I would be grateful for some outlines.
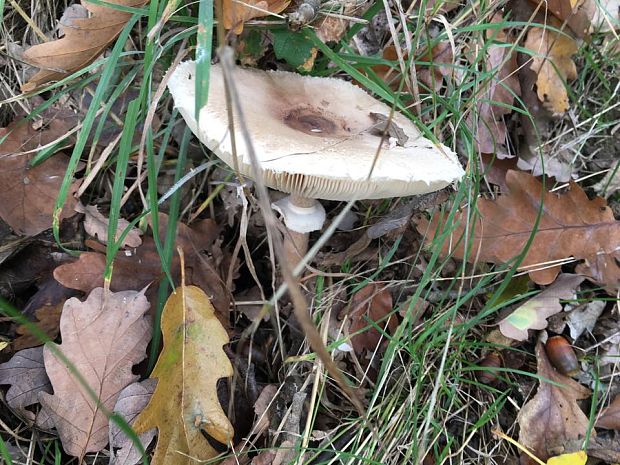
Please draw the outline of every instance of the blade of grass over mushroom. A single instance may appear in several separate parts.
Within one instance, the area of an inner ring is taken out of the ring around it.
[[[60,360],[85,391],[88,397],[90,397],[97,407],[105,416],[118,425],[118,426],[131,440],[142,455],[142,464],[148,465],[148,458],[140,440],[129,424],[125,420],[122,416],[108,410],[101,402],[98,395],[87,382],[78,369],[53,342],[46,333],[39,328],[39,326],[28,319],[18,310],[2,297],[0,297],[0,313],[10,318],[14,321],[26,327],[30,333],[46,344],[46,348],[59,360]]]
[[[74,251],[69,251],[61,244],[60,235],[60,217],[76,170],[82,154],[87,143],[89,134],[95,120],[97,110],[105,92],[106,92],[116,70],[116,66],[126,41],[132,28],[139,19],[139,15],[134,15],[127,23],[119,35],[111,53],[107,60],[102,72],[99,84],[92,99],[91,104],[84,118],[82,129],[77,138],[56,202],[53,218],[53,225],[52,229],[54,238],[61,248],[70,253],[74,254]]]
[[[209,80],[211,61],[211,55],[213,38],[214,16],[213,17],[214,7],[213,0],[200,0],[199,6],[197,39],[196,58],[195,95],[196,95],[195,112],[195,118],[199,122],[200,113],[200,109],[207,104],[209,88]]]

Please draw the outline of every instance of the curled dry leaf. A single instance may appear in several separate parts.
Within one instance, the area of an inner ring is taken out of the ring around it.
[[[46,372],[43,361],[43,347],[36,347],[19,351],[7,362],[0,364],[0,385],[5,384],[11,385],[5,396],[6,403],[24,418],[30,420],[35,420],[35,414],[25,408],[38,402],[38,396],[40,392],[50,393],[52,388]]]
[[[547,328],[547,318],[561,311],[562,307],[559,301],[573,298],[575,294],[575,290],[585,278],[582,276],[571,274],[561,274],[552,285],[521,305],[508,316],[499,323],[500,330],[505,336],[520,341],[528,340],[528,329],[539,330]]]
[[[108,240],[108,231],[109,219],[103,216],[98,210],[96,206],[85,206],[80,203],[75,206],[75,211],[85,214],[84,223],[85,231],[90,235],[98,238],[100,242],[107,244]],[[136,228],[132,228],[128,233],[123,241],[123,246],[132,247],[139,247],[142,242],[140,237],[141,231]],[[118,223],[115,241],[130,224],[127,220],[120,218]]]
[[[29,165],[35,153],[23,153],[50,143],[61,137],[71,128],[75,121],[71,113],[61,112],[57,117],[50,120],[41,129],[36,129],[33,122],[25,119],[14,122],[6,128],[0,128],[0,201],[0,216],[17,234],[33,236],[51,227],[54,207],[68,164],[68,157],[59,153],[49,158],[35,167]],[[78,187],[76,182],[71,187],[61,217],[64,218],[72,215],[75,202],[72,195]]]
[[[564,33],[560,33],[550,29],[535,27],[530,27],[524,47],[533,52],[530,67],[538,76],[536,83],[538,96],[551,113],[564,113],[568,108],[568,94],[566,88],[568,80],[574,80],[577,76],[576,66],[570,57],[578,51],[576,41]],[[554,20],[549,23],[560,30],[561,26],[560,22]]]
[[[538,364],[537,374],[540,378],[540,385],[535,396],[523,406],[517,418],[520,428],[519,442],[526,447],[542,460],[546,460],[552,456],[557,455],[557,451],[563,451],[566,443],[572,440],[584,438],[587,432],[589,423],[588,418],[577,405],[577,401],[588,398],[591,394],[588,389],[571,379],[557,372],[550,364],[541,342],[536,345],[536,353]],[[521,456],[521,465],[534,465],[534,461],[526,455]]]
[[[157,380],[149,378],[141,382],[132,383],[123,389],[120,393],[113,411],[121,416],[125,421],[131,425],[136,417],[147,405],[154,391],[157,384]],[[120,428],[114,421],[110,421],[110,444],[113,449],[119,448],[114,454],[110,465],[132,465],[138,463],[142,457],[138,449],[134,443]],[[146,449],[156,434],[156,430],[152,429],[139,435],[139,439],[144,449]]]
[[[602,410],[597,419],[595,423],[596,427],[607,429],[620,430],[620,395],[617,395],[614,399],[611,404]]]
[[[61,39],[33,46],[25,51],[22,58],[25,62],[42,69],[22,86],[22,92],[30,92],[49,82],[57,81],[83,68],[94,61],[118,35],[131,17],[131,13],[120,11],[106,6],[98,5],[82,0],[82,4],[90,14],[89,18],[69,17],[64,21],[63,26],[64,35]],[[141,7],[149,0],[110,0],[109,3],[130,7]]]
[[[215,316],[214,308],[206,294],[196,286],[184,286],[176,289],[167,301],[163,311],[161,325],[163,337],[163,348],[151,376],[158,379],[158,383],[149,403],[136,419],[133,426],[139,434],[154,428],[158,429],[157,444],[151,464],[156,465],[189,465],[198,460],[205,461],[218,455],[202,433],[227,446],[233,437],[233,428],[219,403],[216,385],[220,378],[232,376],[233,368],[222,347],[229,342],[228,335]]]
[[[145,314],[149,307],[143,292],[129,291],[113,293],[97,287],[83,303],[75,297],[65,303],[61,320],[62,344],[56,346],[81,375],[98,399],[93,399],[84,387],[75,377],[62,360],[58,359],[47,345],[44,350],[45,366],[54,390],[54,395],[40,393],[39,400],[49,414],[59,434],[65,452],[72,456],[83,457],[85,453],[100,451],[108,442],[108,418],[105,411],[111,411],[122,389],[138,379],[132,372],[132,367],[146,357],[145,351],[151,335],[151,325]]]
[[[396,330],[398,323],[394,315],[388,316],[392,311],[392,298],[389,290],[376,283],[369,283],[353,295],[349,306],[342,311],[340,315],[341,320],[347,315],[351,321],[349,329],[350,334],[361,332],[351,337],[351,344],[356,353],[361,354],[364,350],[374,351],[381,340],[383,334],[372,325],[376,324],[390,334]]]
[[[602,198],[589,199],[581,188],[572,181],[567,192],[559,194],[544,191],[541,182],[529,174],[511,170],[506,174],[507,194],[498,196],[496,200],[481,199],[476,203],[480,216],[469,224],[470,240],[466,241],[465,229],[467,222],[466,212],[458,213],[449,227],[455,227],[444,243],[442,252],[463,259],[465,250],[465,241],[471,249],[467,260],[505,264],[521,252],[532,235],[533,241],[518,269],[530,269],[529,275],[537,284],[551,284],[560,272],[560,265],[532,271],[534,265],[571,257],[587,260],[577,271],[611,290],[620,286],[620,261],[616,263],[613,256],[620,254],[620,221],[616,221],[611,210]],[[423,234],[437,230],[441,220],[436,215],[431,222],[424,219],[418,219],[418,231]],[[595,274],[592,265],[605,260],[605,275]],[[538,226],[535,231],[536,219],[542,206],[542,214]],[[441,231],[447,226],[443,221]]]
[[[232,29],[235,34],[239,34],[243,31],[244,23],[252,19],[267,16],[273,13],[281,13],[288,5],[291,0],[223,0],[223,19],[224,27],[228,30]]]

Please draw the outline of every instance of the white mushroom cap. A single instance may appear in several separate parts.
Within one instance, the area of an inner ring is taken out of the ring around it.
[[[282,71],[264,71],[236,68],[233,74],[239,99],[266,185],[277,190],[309,198],[335,200],[374,199],[421,194],[438,190],[461,178],[464,172],[454,153],[446,146],[435,144],[423,137],[411,121],[396,112],[393,122],[404,131],[408,139],[403,146],[383,147],[370,179],[367,179],[380,141],[380,133],[371,130],[376,124],[370,113],[389,115],[390,108],[351,83],[335,78],[309,77]],[[195,62],[184,62],[173,72],[168,85],[176,105],[190,128],[204,144],[229,165],[233,167],[233,157],[228,129],[228,119],[222,70],[217,64],[211,68],[208,104],[201,110],[199,127],[195,118]],[[242,174],[253,177],[247,148],[236,123],[236,144],[239,168]]]

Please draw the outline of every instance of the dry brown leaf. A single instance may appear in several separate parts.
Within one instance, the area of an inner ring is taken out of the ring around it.
[[[479,96],[480,102],[477,106],[478,110],[477,118],[472,114],[470,118],[470,125],[476,128],[473,132],[478,149],[482,153],[493,153],[499,158],[506,158],[511,157],[506,148],[507,129],[503,118],[512,112],[510,106],[514,104],[515,96],[522,94],[517,73],[517,53],[505,46],[492,44],[487,47],[486,69],[494,75],[486,85],[485,92]],[[510,42],[506,33],[500,29],[493,38],[493,40],[506,43]],[[502,15],[496,15],[491,22],[498,23],[504,21]]]
[[[7,362],[0,364],[0,385],[5,384],[11,385],[5,396],[5,400],[10,407],[22,415],[23,418],[30,420],[35,420],[35,414],[25,408],[38,402],[38,396],[40,392],[50,393],[52,388],[44,367],[43,360],[43,347],[36,347],[19,351]]]
[[[576,401],[588,398],[591,394],[588,389],[571,379],[557,372],[551,365],[540,341],[536,347],[536,353],[538,364],[537,374],[540,378],[540,384],[536,395],[522,407],[517,419],[520,426],[519,442],[543,461],[564,451],[565,444],[570,440],[583,439],[587,433],[589,422],[588,417],[581,411]],[[526,455],[521,456],[521,465],[531,465],[536,463]],[[549,380],[557,384],[552,384],[545,380]]]
[[[596,0],[529,0],[534,6],[539,7],[539,11],[551,13],[562,23],[566,23],[569,28],[579,37],[583,37],[590,33],[591,26],[591,21],[594,16],[594,12],[599,10],[588,2],[596,3],[600,0]]]
[[[97,59],[105,49],[118,35],[131,17],[131,13],[124,12],[104,6],[93,4],[86,0],[80,2],[90,13],[90,18],[67,18],[63,24],[64,37],[57,40],[33,46],[24,52],[22,59],[28,63],[42,69],[22,86],[22,92],[30,92],[49,82],[57,81],[83,68]],[[109,3],[130,7],[141,7],[149,0],[109,0]]]
[[[532,242],[519,268],[525,269],[534,265],[571,257],[588,260],[578,271],[610,289],[620,287],[620,265],[613,260],[613,254],[620,255],[620,221],[616,221],[612,211],[600,196],[590,201],[579,185],[571,182],[568,192],[561,194],[544,192],[544,209]],[[498,196],[496,200],[480,199],[477,203],[479,216],[469,224],[468,230],[472,235],[469,243],[471,247],[467,260],[504,264],[521,252],[532,234],[541,205],[542,183],[536,178],[527,173],[509,170],[506,176],[506,183],[510,192]],[[454,219],[454,230],[444,243],[442,252],[462,259],[465,251],[465,229],[467,225],[466,212],[460,212]],[[557,265],[529,272],[531,278],[538,284],[549,284],[554,281],[561,268]],[[418,219],[418,231],[423,234],[435,231],[440,222],[437,216],[430,222],[425,219]],[[590,273],[597,258],[601,260],[606,259],[605,275]],[[442,231],[447,226],[443,223]]]
[[[74,366],[99,399],[100,405],[95,401],[59,358],[46,346],[44,351],[45,367],[54,390],[53,395],[43,393],[38,396],[44,408],[50,415],[57,429],[66,454],[82,458],[85,453],[100,451],[108,442],[108,418],[103,409],[111,412],[122,389],[138,379],[132,372],[132,367],[146,357],[146,347],[150,339],[151,325],[146,313],[149,305],[143,292],[131,291],[104,293],[103,288],[96,288],[83,303],[75,297],[65,303],[61,320],[62,344],[56,346]]]
[[[341,40],[348,28],[350,21],[343,18],[347,17],[360,18],[371,4],[370,2],[361,2],[353,0],[345,0],[338,3],[338,9],[332,12],[341,16],[320,15],[320,17],[314,21],[312,25],[315,29],[316,34],[322,42],[326,43],[331,42],[337,42]]]
[[[595,427],[607,429],[620,430],[620,395],[616,395],[614,399],[611,404],[602,410],[595,423]]]
[[[283,11],[289,4],[291,0],[223,0],[222,6],[223,8],[223,23],[226,30],[232,29],[234,33],[238,35],[243,31],[244,23],[252,19],[267,16],[273,13],[277,14]]]
[[[203,432],[222,444],[227,445],[233,439],[233,428],[219,403],[216,385],[220,378],[232,376],[233,368],[222,347],[229,342],[228,335],[215,316],[214,309],[205,293],[195,286],[178,287],[167,301],[163,311],[161,325],[163,337],[163,348],[152,374],[158,383],[149,403],[136,419],[133,428],[139,433],[158,427],[158,440],[151,464],[156,465],[187,465],[213,458],[218,454],[204,437]]]
[[[540,330],[547,327],[547,318],[562,311],[562,306],[559,301],[574,298],[576,288],[585,278],[582,276],[571,274],[560,274],[553,284],[521,305],[499,323],[500,330],[505,336],[520,341],[528,340],[528,330]]]
[[[0,128],[0,202],[0,216],[17,234],[33,236],[51,227],[55,202],[68,165],[68,157],[59,153],[49,158],[35,167],[31,167],[30,162],[36,153],[23,154],[50,143],[64,135],[76,123],[71,113],[62,112],[39,129],[34,128],[36,123],[24,119],[14,122],[6,128]],[[72,195],[79,185],[75,182],[71,187],[61,216],[65,218],[72,215],[75,202]]]
[[[85,206],[80,203],[75,206],[75,211],[85,214],[84,223],[84,227],[86,232],[93,237],[97,237],[100,242],[107,244],[108,240],[108,231],[109,219],[103,216],[98,210],[96,206]],[[122,247],[139,247],[142,242],[140,235],[141,231],[136,228],[132,228],[123,241]],[[127,220],[121,218],[118,221],[116,236],[119,237],[130,224]]]
[[[59,323],[63,305],[68,298],[78,295],[75,290],[66,288],[60,284],[50,276],[47,280],[40,284],[37,291],[29,300],[23,310],[22,314],[29,319],[37,318],[34,324],[52,340],[56,338],[59,332]],[[14,330],[19,336],[13,341],[12,346],[14,350],[21,350],[27,348],[38,346],[44,344],[39,337],[31,333],[26,325],[20,325]]]
[[[121,391],[113,411],[120,415],[125,421],[131,425],[136,417],[147,405],[152,395],[157,384],[156,380],[150,378],[140,382],[132,383]],[[132,440],[125,435],[116,422],[110,421],[110,444],[113,449],[118,448],[119,450],[114,453],[113,458],[110,465],[133,465],[139,462],[142,457],[138,449]],[[157,433],[154,429],[138,435],[144,449],[146,449]]]
[[[52,306],[42,307],[35,311],[35,315],[38,321],[33,323],[52,340],[56,338],[59,332],[59,324],[64,302],[64,300]],[[44,343],[39,337],[31,333],[27,326],[21,325],[16,328],[16,332],[19,336],[13,342],[13,349],[20,350],[41,345]]]
[[[561,34],[550,29],[531,27],[524,46],[532,52],[532,59],[529,67],[538,75],[536,83],[538,96],[541,102],[553,113],[560,114],[565,112],[569,106],[568,102],[567,81],[576,79],[577,75],[576,65],[570,57],[578,51],[577,43],[565,33]],[[549,23],[559,29],[562,24],[554,20]]]
[[[186,282],[200,287],[211,296],[219,318],[224,323],[228,321],[230,298],[230,293],[220,275],[219,268],[227,270],[228,264],[225,260],[220,263],[216,260],[217,247],[214,243],[219,234],[219,227],[210,219],[200,221],[191,227],[179,223],[177,233],[177,244],[182,247],[186,258]],[[111,290],[115,291],[141,289],[150,284],[147,294],[151,303],[157,287],[152,285],[165,277],[161,267],[161,261],[152,237],[145,237],[141,246],[124,253],[119,253],[115,259],[111,285]],[[62,265],[54,270],[54,278],[63,285],[70,288],[88,292],[97,287],[102,286],[105,267],[104,249],[100,249],[96,252],[83,252],[76,262]],[[172,278],[178,283],[180,275],[180,262],[177,254],[174,254],[171,266]],[[160,237],[164,238],[167,222],[167,216],[160,214]],[[87,242],[91,247],[98,247],[93,242]],[[211,252],[212,257],[207,256],[204,251]]]
[[[395,315],[387,316],[393,311],[392,298],[389,290],[376,283],[369,283],[352,296],[350,304],[341,312],[340,317],[342,319],[347,315],[351,322],[349,329],[349,334],[353,334],[362,331],[362,332],[351,337],[351,344],[354,350],[358,354],[362,354],[363,350],[374,351],[382,338],[382,333],[372,326],[373,322],[382,328],[386,328],[387,333],[392,334],[398,325]]]

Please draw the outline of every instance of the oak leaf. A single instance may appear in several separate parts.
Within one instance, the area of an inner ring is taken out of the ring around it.
[[[152,395],[157,384],[157,380],[150,378],[143,381],[131,384],[122,390],[114,408],[114,413],[119,414],[127,423],[131,425],[140,412],[146,407]],[[119,450],[114,453],[113,458],[110,465],[132,465],[138,463],[142,457],[136,445],[121,429],[116,422],[110,421],[110,444],[113,449],[118,448]],[[153,429],[139,435],[139,439],[144,449],[146,449],[157,432]]]
[[[213,458],[218,454],[202,433],[227,446],[233,437],[233,428],[219,403],[216,386],[219,379],[233,375],[232,365],[221,347],[230,341],[225,330],[216,318],[214,309],[206,294],[196,286],[180,286],[169,298],[163,310],[161,325],[163,337],[163,348],[152,374],[158,383],[149,403],[136,419],[133,426],[137,433],[142,433],[156,427],[158,431],[158,440],[152,461],[153,465],[187,465]]]
[[[186,282],[199,286],[212,298],[221,321],[228,321],[230,294],[218,271],[228,267],[225,258],[217,259],[217,245],[215,241],[219,234],[219,227],[210,219],[205,219],[189,227],[181,223],[178,224],[176,243],[183,249],[186,259]],[[155,295],[157,286],[152,285],[165,277],[158,252],[153,238],[145,237],[141,246],[118,254],[115,259],[111,285],[111,290],[116,291],[138,289],[150,285],[147,295],[152,304],[151,296]],[[102,285],[105,266],[104,248],[98,244],[87,240],[87,244],[98,251],[82,253],[77,261],[57,267],[54,271],[54,278],[64,286],[86,292]],[[178,281],[180,274],[180,262],[176,253],[172,260],[171,273],[174,280]],[[160,237],[164,237],[167,224],[167,216],[160,214],[159,223]],[[210,252],[212,256],[207,256],[204,251]]]
[[[506,147],[507,129],[503,118],[512,112],[512,106],[516,96],[522,94],[517,74],[517,54],[508,46],[491,43],[486,49],[487,57],[485,63],[487,70],[492,76],[487,85],[484,93],[479,95],[478,112],[477,119],[472,115],[469,119],[477,122],[473,132],[478,149],[482,153],[493,153],[499,158],[506,158],[510,157]],[[496,41],[510,43],[509,37],[503,30],[499,30],[492,39]],[[502,15],[496,15],[491,22],[496,23],[504,21]]]
[[[620,430],[620,395],[617,395],[614,399],[611,404],[602,410],[597,419],[594,426],[601,428],[608,429]]]
[[[585,278],[582,276],[570,274],[561,274],[553,284],[521,305],[499,323],[500,330],[505,336],[520,341],[528,340],[528,330],[533,329],[538,331],[547,327],[547,318],[562,311],[562,306],[559,301],[561,299],[567,300],[573,298],[575,294],[575,289]]]
[[[36,129],[34,122],[24,119],[14,122],[6,128],[0,128],[0,201],[0,216],[19,235],[35,235],[51,227],[54,207],[68,164],[68,158],[60,152],[34,167],[29,166],[38,147],[48,144],[63,136],[75,123],[75,119],[63,112],[50,120],[41,129]],[[78,186],[75,182],[70,189],[62,216],[64,218],[72,215],[75,202],[72,196]]]
[[[108,242],[108,231],[109,219],[103,216],[98,210],[96,206],[85,206],[78,202],[75,208],[76,211],[85,215],[84,222],[84,228],[87,233],[93,237],[97,237],[99,241],[105,244]],[[123,244],[124,247],[137,247],[141,245],[142,241],[140,237],[141,231],[136,228],[132,228],[125,237]],[[130,224],[127,220],[120,218],[117,225],[116,240]]]
[[[145,314],[149,307],[143,292],[129,291],[113,293],[97,287],[83,302],[74,297],[65,303],[61,319],[62,344],[56,346],[72,364],[99,399],[95,400],[62,361],[46,346],[44,352],[45,367],[54,390],[54,395],[41,393],[38,398],[55,425],[66,453],[78,457],[83,457],[85,453],[100,451],[108,442],[108,418],[105,414],[112,410],[122,389],[138,379],[132,372],[132,367],[146,357],[146,347],[150,339],[152,325]]]
[[[525,47],[531,51],[532,57],[529,67],[538,75],[536,83],[538,96],[549,111],[560,114],[565,112],[568,108],[568,94],[566,89],[567,81],[576,79],[577,75],[576,65],[570,57],[579,50],[574,39],[564,33],[560,33],[550,29],[537,27],[531,27],[526,38]],[[551,19],[550,24],[557,28],[561,28],[561,22]]]
[[[291,0],[223,0],[222,6],[223,10],[223,23],[226,30],[232,29],[235,34],[239,34],[243,31],[244,23],[252,19],[267,16],[273,13],[277,14],[283,11],[289,4]]]
[[[35,347],[16,352],[10,360],[4,363],[0,364],[0,385],[7,384],[11,386],[6,393],[5,398],[7,404],[24,418],[30,420],[35,420],[35,414],[25,408],[38,402],[38,396],[40,392],[51,392],[51,385],[44,366],[43,359],[43,347]]]
[[[509,261],[522,251],[533,234],[533,239],[518,269],[528,269],[531,279],[541,285],[551,284],[560,272],[560,265],[548,266],[544,269],[531,269],[536,265],[572,257],[585,261],[577,271],[611,290],[620,286],[620,261],[616,262],[614,258],[620,255],[620,221],[616,221],[612,211],[601,197],[589,200],[583,190],[575,183],[571,182],[567,192],[560,194],[543,191],[543,185],[538,179],[527,173],[510,170],[506,174],[507,194],[498,196],[496,200],[481,199],[477,202],[478,216],[468,226],[466,212],[459,212],[450,226],[455,228],[443,244],[442,254],[452,253],[457,258],[464,258],[465,244],[472,247],[467,257],[470,262],[481,261],[503,264]],[[440,221],[436,215],[431,222],[424,219],[418,219],[418,231],[424,234],[430,226],[430,231],[435,231]],[[592,266],[598,262],[606,274],[592,272]],[[541,219],[536,227],[536,219],[543,200]],[[466,226],[471,237],[467,241],[465,236]],[[442,231],[447,226],[442,221]]]
[[[349,329],[349,334],[354,334],[351,338],[351,345],[356,353],[361,354],[364,350],[374,351],[382,339],[382,334],[373,324],[385,329],[387,333],[393,333],[398,325],[395,315],[390,315],[393,309],[391,294],[388,289],[377,283],[369,283],[352,296],[350,304],[341,313],[340,318],[343,319],[347,315],[351,322]]]
[[[526,447],[543,461],[563,450],[566,443],[571,440],[584,438],[587,432],[589,424],[588,418],[577,405],[577,401],[588,398],[591,394],[589,390],[580,384],[556,371],[551,365],[541,342],[536,345],[537,373],[540,378],[540,384],[536,395],[523,406],[517,418],[520,428],[519,443]],[[521,465],[528,465],[536,463],[528,456],[522,455]]]
[[[42,69],[22,86],[22,92],[30,92],[49,82],[60,80],[92,63],[118,35],[131,17],[131,13],[92,3],[86,0],[82,0],[81,4],[88,10],[90,18],[69,17],[62,23],[65,36],[57,40],[33,46],[24,52],[22,59],[28,63]],[[109,0],[109,3],[129,7],[141,7],[149,0]]]

